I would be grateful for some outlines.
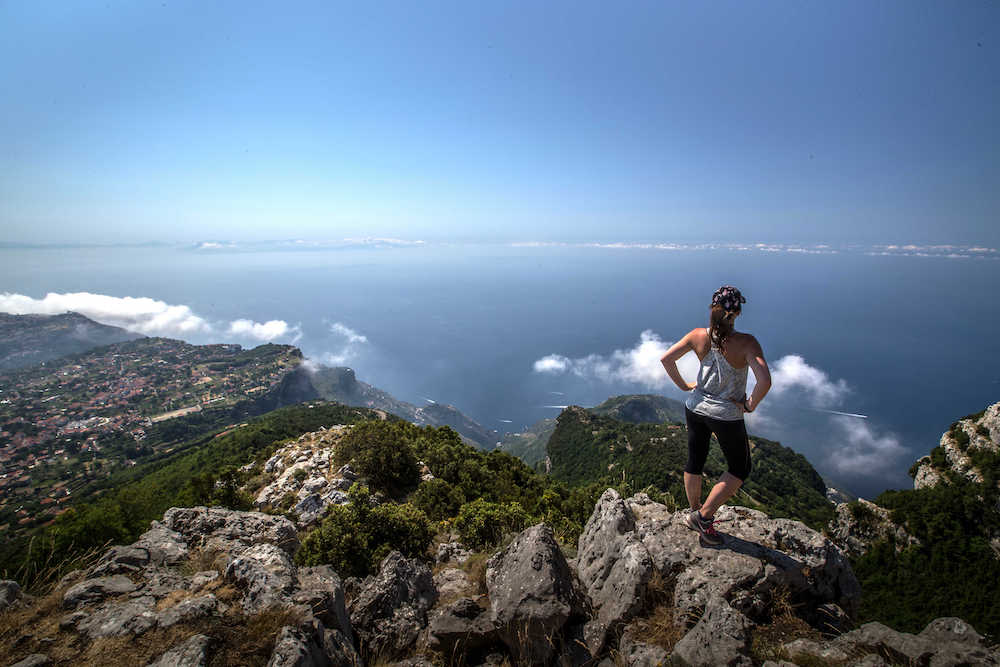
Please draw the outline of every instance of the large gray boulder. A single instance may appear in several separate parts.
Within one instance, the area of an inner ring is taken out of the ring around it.
[[[184,561],[189,555],[190,550],[185,537],[179,533],[169,528],[158,521],[152,521],[149,530],[144,533],[132,547],[145,549],[152,564],[164,566],[176,565]]]
[[[385,658],[398,657],[413,645],[428,621],[427,613],[438,599],[430,568],[417,559],[408,559],[394,550],[382,561],[378,574],[366,580],[359,594],[352,602],[350,613],[351,623],[361,642],[362,649],[366,654]]]
[[[714,667],[722,665],[751,667],[753,663],[749,656],[750,634],[752,623],[741,613],[730,606],[725,599],[715,597],[710,600],[701,618],[693,628],[685,634],[675,646],[672,656],[683,664],[693,667]]]
[[[442,653],[447,664],[458,664],[470,662],[470,658],[478,657],[498,643],[499,637],[488,610],[481,607],[477,601],[471,598],[461,598],[455,602],[437,610],[433,615],[429,625],[429,647]]]
[[[150,553],[147,548],[140,546],[114,546],[109,549],[92,569],[90,573],[92,577],[133,574],[140,571],[150,563]]]
[[[783,519],[771,519],[764,513],[741,507],[723,507],[717,514],[717,528],[725,540],[719,547],[704,547],[685,523],[686,511],[672,512],[643,496],[627,501],[636,519],[635,533],[649,553],[655,566],[666,577],[675,576],[674,602],[682,615],[697,616],[713,598],[728,600],[732,606],[756,622],[768,622],[774,593],[787,590],[800,615],[816,624],[826,621],[830,607],[819,613],[820,606],[834,604],[853,616],[860,599],[860,586],[845,555],[833,542],[800,522]]]
[[[201,634],[196,634],[164,653],[147,667],[204,667],[208,664],[207,659],[207,653],[212,642],[210,638]]]
[[[230,562],[225,571],[225,578],[234,583],[244,594],[242,606],[247,613],[253,614],[273,606],[285,606],[291,603],[289,596],[295,587],[296,577],[295,566],[288,553],[273,544],[264,543],[255,545],[244,550]]]
[[[353,633],[348,613],[346,609],[344,592],[341,580],[332,568],[326,565],[300,568],[297,573],[297,589],[292,598],[293,603],[303,606],[324,623],[326,628],[338,630],[353,643]]]
[[[585,627],[585,637],[592,654],[597,655],[602,651],[609,631],[615,631],[641,611],[646,593],[647,585],[654,571],[653,562],[646,548],[635,533],[635,519],[627,504],[614,489],[608,489],[601,496],[579,539],[576,563],[579,579],[590,599],[594,616]]]
[[[499,631],[500,635],[517,662],[547,663],[556,651],[563,628],[572,616],[585,616],[586,607],[583,597],[578,589],[572,572],[557,544],[549,527],[540,524],[522,531],[508,547],[491,557],[487,565],[486,580],[493,620]]]
[[[218,601],[213,593],[201,596],[184,599],[175,605],[160,612],[157,617],[157,627],[165,628],[180,623],[187,623],[211,616],[216,613],[219,607]]]

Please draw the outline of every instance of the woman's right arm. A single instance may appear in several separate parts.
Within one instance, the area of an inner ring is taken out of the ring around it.
[[[696,386],[696,384],[686,382],[681,375],[676,364],[677,360],[689,351],[694,349],[691,342],[692,331],[687,334],[679,341],[674,344],[661,358],[661,362],[672,381],[683,391],[692,391]]]

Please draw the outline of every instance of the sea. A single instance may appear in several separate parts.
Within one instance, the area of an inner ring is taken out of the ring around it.
[[[869,498],[888,488],[910,488],[909,466],[935,446],[952,421],[1000,400],[1000,366],[992,350],[1000,323],[1000,257],[995,249],[945,246],[826,246],[529,243],[413,243],[373,239],[341,243],[211,243],[96,247],[0,246],[0,303],[11,303],[15,294],[41,301],[50,293],[142,297],[183,308],[201,325],[183,332],[165,325],[162,333],[197,343],[226,342],[257,345],[271,332],[281,331],[275,342],[295,342],[313,363],[351,366],[362,380],[418,405],[432,401],[452,404],[498,434],[522,429],[572,404],[591,406],[620,393],[654,393],[684,399],[658,366],[661,350],[693,328],[707,325],[711,293],[722,284],[736,285],[748,299],[736,328],[755,334],[776,374],[774,391],[747,421],[751,434],[775,439],[803,454],[832,484]],[[231,325],[237,320],[284,323],[253,335]],[[103,320],[116,325],[113,312]]]

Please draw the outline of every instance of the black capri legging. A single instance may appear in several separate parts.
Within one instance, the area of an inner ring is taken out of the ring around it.
[[[688,458],[685,468],[685,472],[697,475],[702,473],[708,454],[711,435],[715,434],[720,444],[728,466],[728,472],[742,481],[746,480],[751,470],[751,459],[748,439],[743,419],[729,421],[716,419],[693,413],[690,409],[686,409],[686,417],[688,433]]]

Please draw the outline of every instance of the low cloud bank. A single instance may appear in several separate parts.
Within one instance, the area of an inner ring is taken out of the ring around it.
[[[878,431],[878,427],[864,420],[832,414],[816,414],[809,418],[808,441],[801,442],[802,432],[796,428],[792,444],[810,453],[815,462],[830,470],[841,474],[869,478],[898,470],[908,453],[894,433]],[[808,363],[801,355],[788,354],[771,363],[772,389],[760,409],[748,417],[748,424],[763,436],[783,440],[794,432],[785,425],[803,420],[803,401],[813,408],[824,409],[842,408],[852,392],[847,380],[833,378],[826,372]],[[660,361],[661,357],[673,343],[665,341],[652,330],[644,330],[634,347],[573,358],[558,354],[549,354],[534,361],[533,372],[546,375],[572,375],[585,380],[613,385],[637,385],[649,391],[675,390]],[[677,363],[682,376],[693,383],[696,379],[699,365],[697,357],[689,352]],[[750,372],[749,393],[755,384]]]
[[[42,300],[15,293],[0,293],[0,311],[15,314],[58,314],[70,311],[76,312],[103,324],[115,326],[146,335],[180,338],[225,334],[240,340],[256,342],[282,341],[294,343],[302,336],[299,327],[290,325],[282,320],[272,320],[262,323],[247,319],[238,319],[228,323],[213,323],[198,315],[188,305],[174,305],[148,297],[121,297],[83,292],[71,293],[48,293]]]

